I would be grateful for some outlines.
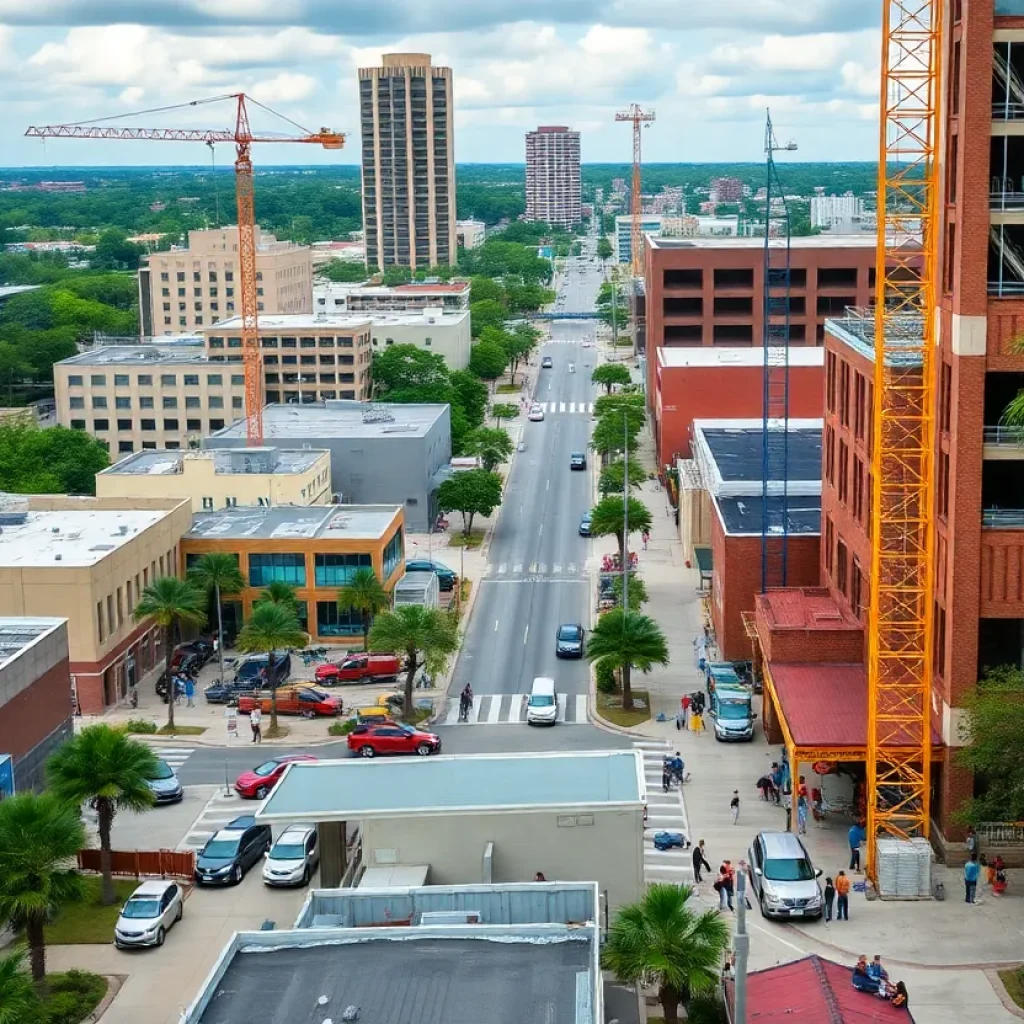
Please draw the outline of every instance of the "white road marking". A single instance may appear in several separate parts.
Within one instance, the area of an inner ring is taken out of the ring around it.
[[[549,490],[550,488],[550,480],[549,478],[546,482],[546,490]]]
[[[577,694],[576,699],[575,721],[584,723],[587,719],[587,702],[588,698],[586,694]]]
[[[499,621],[496,617],[494,631],[498,631],[499,625]]]
[[[498,568],[498,574],[503,576],[506,572],[507,568],[507,563],[501,563]]]
[[[570,402],[569,405],[569,410],[567,410],[571,413],[574,413],[576,404],[575,402]]]
[[[543,522],[541,522],[541,523],[538,530],[538,537],[542,536],[543,530]]]
[[[558,705],[557,722],[561,723],[565,723],[568,705],[568,694],[557,694]]]
[[[566,410],[566,403],[560,401],[558,411],[563,414]]]
[[[531,575],[537,572],[537,565],[535,562],[530,564],[529,571]]]
[[[448,702],[449,706],[448,711],[444,724],[447,725],[453,725],[458,723],[459,707],[459,700],[455,698],[450,698]]]
[[[480,697],[476,697],[473,701],[468,713],[468,723],[475,723],[478,721],[482,704],[482,701]]]
[[[547,569],[546,563],[540,563],[538,567],[538,572],[542,575],[546,573]]]
[[[529,625],[527,625],[525,630],[524,637],[524,645],[526,645],[528,640],[529,630]]]
[[[493,724],[498,722],[500,718],[502,708],[503,696],[501,695],[492,696],[487,718],[488,724]]]
[[[561,571],[561,566],[557,564],[555,564],[552,571],[556,574],[560,573]]]
[[[523,570],[523,566],[522,563],[516,563],[513,568],[513,574],[522,574]]]

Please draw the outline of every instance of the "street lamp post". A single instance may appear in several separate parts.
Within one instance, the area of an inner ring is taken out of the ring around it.
[[[624,475],[623,498],[624,504],[623,527],[623,563],[622,567],[623,589],[623,612],[625,617],[629,610],[628,597],[628,589],[629,575],[628,571],[629,561],[628,539],[629,535],[628,494],[629,483],[628,470],[628,439],[629,435],[628,424],[628,411],[623,408],[624,428]]]

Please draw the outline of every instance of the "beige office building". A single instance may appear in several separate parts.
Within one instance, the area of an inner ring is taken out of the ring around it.
[[[129,510],[120,499],[44,495],[7,498],[0,542],[0,616],[53,616],[66,618],[73,691],[82,714],[99,714],[125,697],[130,683],[138,681],[161,660],[162,630],[149,621],[136,624],[132,613],[145,587],[158,576],[178,574],[180,540],[192,525],[191,502],[177,499],[133,499]]]
[[[98,346],[53,365],[57,424],[86,431],[105,442],[113,460],[143,449],[182,448],[244,416],[244,377],[242,368],[212,364],[206,357],[200,338],[172,345]]]
[[[217,229],[189,231],[188,247],[150,254],[139,273],[140,333],[143,338],[190,331],[242,314],[237,226]],[[278,313],[312,312],[312,257],[310,248],[279,240],[256,226],[257,312]]]
[[[306,506],[328,504],[331,497],[331,464],[329,451],[306,449],[289,450],[269,447],[235,449],[142,451],[126,457],[95,476],[97,497],[121,499],[128,508],[138,499],[166,498],[191,500],[193,513],[238,507]]]
[[[382,55],[382,66],[359,69],[362,164],[363,225],[367,267],[382,269],[395,265],[419,268],[457,263],[455,169],[453,139],[452,69],[432,66],[429,53],[394,53]]]

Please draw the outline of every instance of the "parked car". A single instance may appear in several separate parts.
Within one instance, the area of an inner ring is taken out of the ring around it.
[[[307,885],[319,861],[319,853],[316,828],[309,825],[294,825],[288,827],[278,838],[267,854],[262,873],[264,883],[269,886]]]
[[[416,559],[406,562],[406,572],[432,572],[437,576],[439,589],[446,592],[454,590],[455,584],[458,578],[456,573],[446,565],[435,560],[425,559]]]
[[[139,885],[122,907],[114,929],[114,944],[119,949],[147,946],[163,946],[166,932],[183,917],[184,893],[177,883],[165,880],[151,880]]]
[[[236,662],[234,679],[238,682],[246,682],[254,687],[262,685],[279,686],[289,679],[291,668],[291,657],[289,653],[284,651],[274,652],[273,669],[266,678],[261,676],[262,671],[268,668],[268,655],[253,655]]]
[[[172,660],[171,665],[172,671],[177,671],[182,662],[191,656],[198,660],[201,667],[214,656],[214,644],[210,641],[201,638],[176,645],[172,653]]]
[[[543,421],[545,417],[543,408],[539,403],[534,403],[530,408],[528,415],[528,420],[536,422]]]
[[[207,702],[213,704],[228,704],[236,702],[241,695],[253,692],[254,683],[244,680],[223,680],[214,683],[204,689],[204,696]]]
[[[318,681],[326,685],[333,683],[358,682],[364,680],[394,680],[401,669],[400,659],[394,654],[364,654],[349,655],[340,662],[321,665],[316,668],[315,676]]]
[[[584,644],[585,631],[580,624],[561,624],[556,632],[556,657],[563,658],[583,658]]]
[[[363,757],[373,757],[377,755],[414,753],[423,756],[439,753],[441,748],[441,740],[437,735],[423,731],[402,723],[388,722],[360,724],[348,735],[347,741],[349,749]]]
[[[156,804],[162,804],[180,802],[183,798],[183,789],[174,771],[166,761],[158,758],[156,773],[145,781],[154,795]]]
[[[543,356],[541,363],[541,368],[553,368],[553,361],[551,356]]]
[[[240,883],[246,872],[257,863],[270,848],[272,843],[271,826],[254,822],[244,828],[227,828],[215,833],[206,843],[197,858],[194,876],[196,883],[201,885],[234,884]]]
[[[588,511],[581,519],[578,531],[579,535],[585,537],[591,537],[591,532],[592,514]]]
[[[763,916],[780,918],[803,917],[820,918],[823,910],[822,894],[817,880],[822,873],[821,869],[815,869],[805,848],[797,835],[790,832],[761,831],[757,834],[748,851],[748,870],[752,889],[758,898]]]
[[[586,470],[587,466],[587,461],[585,453],[581,452],[573,452],[570,456],[570,469],[574,471],[577,470]]]
[[[281,756],[267,761],[250,771],[245,772],[238,776],[234,785],[235,790],[242,798],[263,799],[270,793],[282,776],[288,764],[298,761],[309,762],[318,760],[315,756],[301,754]]]
[[[307,718],[339,716],[343,710],[343,699],[308,684],[281,687],[276,690],[276,702],[277,712],[284,715],[293,714]],[[248,715],[257,705],[265,715],[270,713],[275,690],[261,690],[240,695],[238,699],[238,713]]]

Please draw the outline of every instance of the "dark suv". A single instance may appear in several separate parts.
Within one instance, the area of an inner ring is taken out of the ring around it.
[[[585,470],[587,467],[587,462],[585,453],[581,452],[572,452],[570,458],[570,470]]]
[[[245,872],[259,862],[272,845],[272,833],[269,825],[257,824],[254,816],[242,816],[235,819],[209,839],[197,857],[194,875],[195,880],[199,885],[238,884],[243,879]]]
[[[432,572],[437,576],[439,589],[446,592],[454,590],[457,574],[447,566],[440,562],[427,559],[416,559],[406,562],[405,568],[407,572]]]

